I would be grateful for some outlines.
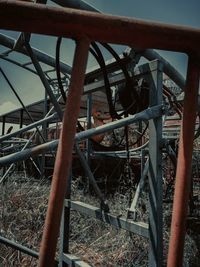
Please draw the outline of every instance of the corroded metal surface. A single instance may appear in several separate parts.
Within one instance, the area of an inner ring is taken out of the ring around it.
[[[180,136],[179,149],[176,178],[174,199],[172,220],[170,241],[167,267],[181,267],[183,263],[183,254],[187,213],[191,179],[191,168],[193,145],[194,133],[196,117],[198,89],[199,85],[199,77],[200,71],[198,67],[194,63],[191,58],[189,60],[185,94],[183,116]]]
[[[97,40],[103,42],[107,42],[119,44],[125,44],[136,47],[143,48],[153,48],[176,51],[183,52],[193,52],[199,59],[200,30],[188,27],[169,25],[161,23],[141,21],[143,20],[107,15],[105,15],[92,12],[56,7],[52,7],[38,4],[26,3],[19,1],[12,1],[0,0],[0,15],[1,19],[0,24],[0,28],[20,31],[75,38],[86,36],[92,41]]]
[[[79,114],[81,97],[84,81],[84,77],[88,54],[89,42],[87,39],[81,39],[77,44],[74,60],[71,81],[66,107],[64,114],[63,121],[63,125],[59,142],[54,171],[47,213],[41,245],[40,249],[39,264],[40,267],[50,267],[54,266],[54,259],[61,218],[63,206],[67,184],[67,180],[69,173],[71,165],[73,144],[74,144],[74,138],[76,131],[76,127],[77,119]]]

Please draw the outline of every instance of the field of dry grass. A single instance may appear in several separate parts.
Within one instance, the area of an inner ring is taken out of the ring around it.
[[[124,230],[119,230],[91,218],[82,215],[75,211],[71,211],[70,248],[70,252],[76,255],[96,267],[143,267],[147,266],[148,256],[148,243],[146,239],[129,233]],[[20,177],[15,174],[10,177],[0,188],[0,214],[1,218],[0,223],[1,235],[15,241],[38,252],[41,239],[47,205],[50,186],[50,181],[35,179],[31,177]],[[37,260],[4,245],[0,245],[0,266],[5,267],[29,267],[37,266]],[[118,215],[126,215],[130,196],[130,191],[122,195],[119,190],[112,196],[108,197],[108,202],[112,213]],[[197,258],[198,252],[197,246],[191,235],[187,234],[186,239],[185,262],[184,267],[195,267],[200,266]],[[72,184],[72,199],[82,201],[98,207],[99,202],[93,195],[83,192],[76,179]],[[169,236],[170,212],[171,206],[165,203],[164,211],[164,256],[166,260],[167,247]],[[144,192],[143,198],[138,210],[139,219],[147,221],[147,211],[144,207],[147,201],[147,196]]]

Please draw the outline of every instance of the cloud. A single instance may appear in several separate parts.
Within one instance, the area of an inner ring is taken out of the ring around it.
[[[4,103],[0,105],[0,115],[2,115],[10,111],[17,109],[18,107],[17,105],[10,101],[8,101],[4,102]]]

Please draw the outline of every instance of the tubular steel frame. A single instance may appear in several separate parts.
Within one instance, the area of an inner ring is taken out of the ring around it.
[[[156,48],[187,53],[189,57],[188,69],[185,92],[184,107],[181,130],[176,179],[171,232],[167,267],[182,267],[183,253],[187,209],[189,194],[189,187],[191,176],[191,164],[193,145],[194,129],[197,106],[197,100],[199,80],[199,64],[200,54],[199,50],[200,38],[200,31],[196,29],[176,26],[171,26],[159,23],[150,23],[138,20],[69,9],[62,8],[48,7],[44,5],[14,1],[0,0],[0,28],[4,29],[35,33],[73,38],[77,41],[77,47],[72,72],[72,76],[69,95],[63,120],[63,125],[57,153],[49,204],[43,237],[39,256],[40,267],[53,266],[55,251],[59,229],[67,181],[71,164],[71,157],[80,103],[80,99],[83,87],[84,76],[89,46],[91,41],[109,42],[119,44],[124,44],[141,48]],[[153,141],[158,152],[152,160],[150,167],[150,178],[152,174],[158,178],[160,175],[154,164],[160,164],[157,135]],[[156,202],[159,198],[161,193],[159,182],[155,184],[154,178],[152,178],[153,190],[156,195]],[[153,227],[157,227],[160,220],[156,214],[155,214]],[[159,260],[153,258],[151,266],[158,266]],[[153,122],[153,127],[155,130],[160,121],[156,118]],[[158,237],[155,235],[155,244],[158,245]],[[152,203],[154,206],[155,199],[152,199]],[[158,255],[162,258],[162,253]]]

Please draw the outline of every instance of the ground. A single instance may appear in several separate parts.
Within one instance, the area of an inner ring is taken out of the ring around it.
[[[109,226],[94,219],[86,217],[75,211],[71,211],[71,218],[70,241],[70,251],[95,267],[118,267],[143,267],[147,266],[148,256],[148,243],[146,239],[129,233],[124,230],[119,230]],[[20,243],[38,252],[41,239],[47,205],[50,186],[50,181],[43,179],[36,179],[32,177],[23,177],[23,175],[12,174],[1,187],[0,202],[0,212],[1,219],[0,223],[1,235],[5,237]],[[37,260],[13,249],[9,248],[4,245],[0,245],[0,266],[7,267],[18,266],[27,267],[37,266]],[[195,267],[200,266],[198,250],[199,244],[199,234],[196,233],[194,227],[190,225],[187,230],[184,263],[184,267]],[[130,192],[125,190],[123,194],[118,189],[113,195],[107,196],[111,212],[117,215],[126,215],[130,196]],[[80,184],[78,179],[74,179],[72,186],[72,199],[79,200],[96,206],[100,205],[98,199],[93,195],[86,193]],[[169,230],[171,214],[171,204],[164,204],[164,258],[166,263],[166,258],[169,235]],[[139,218],[147,222],[147,212],[144,208],[147,200],[147,195],[145,192],[139,207]]]

